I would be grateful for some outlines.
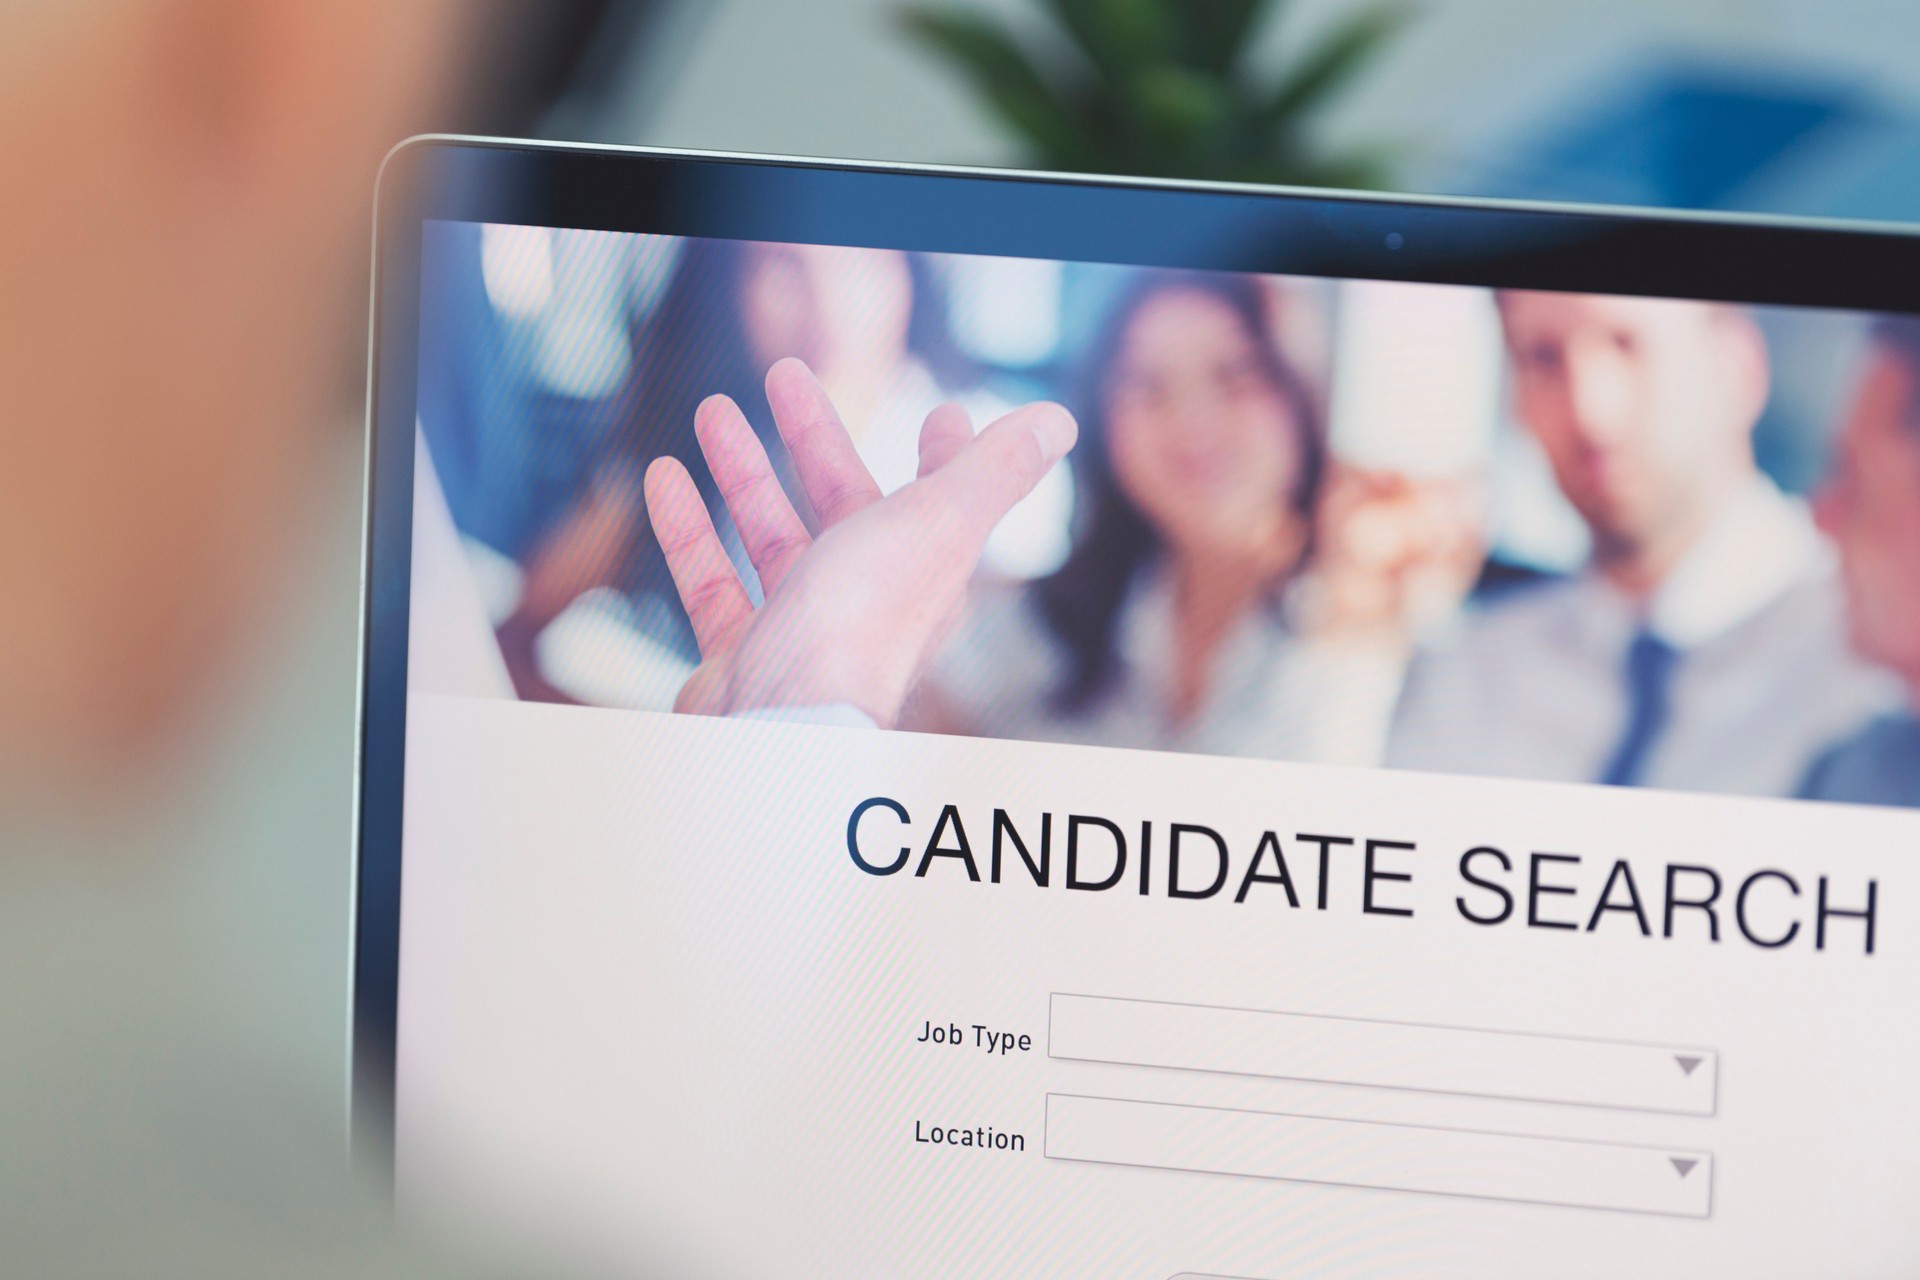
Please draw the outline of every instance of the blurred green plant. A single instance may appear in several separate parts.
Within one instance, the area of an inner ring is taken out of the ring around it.
[[[1248,49],[1279,0],[1034,0],[1050,19],[1056,39],[1022,39],[1009,25],[964,3],[915,3],[901,13],[908,34],[959,71],[1023,146],[1025,164],[1044,169],[1353,188],[1385,185],[1392,155],[1379,148],[1332,154],[1315,149],[1308,136],[1315,114],[1367,66],[1413,14],[1408,0],[1369,0],[1274,74],[1249,66]]]

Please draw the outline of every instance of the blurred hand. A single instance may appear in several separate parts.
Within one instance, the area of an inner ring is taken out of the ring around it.
[[[883,498],[823,388],[804,364],[790,358],[775,364],[766,377],[768,397],[778,429],[822,529],[811,537],[786,495],[757,437],[734,402],[718,395],[701,404],[695,423],[702,450],[761,583],[765,603],[756,611],[722,546],[690,474],[675,459],[657,459],[646,472],[645,495],[650,518],[698,640],[703,661],[677,699],[678,711],[717,715],[794,706],[854,705],[885,727],[895,724],[908,693],[957,616],[986,539],[998,522],[1071,449],[1078,431],[1072,417],[1057,404],[1033,403],[1004,416],[976,435],[964,410],[949,403],[930,413],[921,431],[919,479]]]
[[[1330,476],[1319,514],[1319,553],[1316,563],[1315,628],[1327,631],[1386,631],[1409,635],[1455,609],[1469,590],[1485,558],[1479,482],[1473,477],[1418,477],[1340,465]]]

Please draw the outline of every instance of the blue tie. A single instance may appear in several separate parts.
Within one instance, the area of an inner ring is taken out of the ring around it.
[[[1608,785],[1636,785],[1641,783],[1652,748],[1665,727],[1669,714],[1671,677],[1681,653],[1648,630],[1637,631],[1627,651],[1624,666],[1628,712],[1625,728],[1599,781]]]

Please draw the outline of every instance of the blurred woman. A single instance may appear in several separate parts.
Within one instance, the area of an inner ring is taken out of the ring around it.
[[[1083,507],[1074,547],[1061,569],[1021,590],[986,593],[940,663],[925,715],[940,727],[976,735],[1361,764],[1377,757],[1399,678],[1402,644],[1309,624],[1304,580],[1311,561],[1327,451],[1312,395],[1279,350],[1263,285],[1251,277],[1156,272],[1143,277],[1118,303],[1091,353],[1077,462]]]
[[[983,389],[980,375],[952,341],[939,279],[927,258],[889,250],[689,239],[659,305],[639,333],[632,382],[600,466],[574,510],[530,559],[521,607],[500,633],[521,696],[666,706],[697,655],[660,554],[643,517],[639,477],[653,457],[675,455],[698,476],[723,537],[743,571],[748,567],[698,454],[691,427],[698,404],[715,393],[733,397],[780,458],[762,383],[766,370],[781,357],[796,356],[813,368],[841,412],[860,455],[884,493],[900,488],[916,475],[919,427],[934,406],[957,397],[980,426],[1010,407]],[[984,564],[993,575],[1026,576],[1055,567],[1065,553],[1072,484],[1062,470],[1013,512],[990,543]]]

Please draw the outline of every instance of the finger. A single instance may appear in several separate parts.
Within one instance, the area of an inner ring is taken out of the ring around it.
[[[752,605],[722,545],[692,477],[676,459],[662,457],[650,464],[645,477],[645,493],[650,519],[678,593],[691,622],[703,659],[724,651],[736,629],[751,615]]]
[[[976,554],[1000,519],[1035,487],[1072,446],[1077,437],[1077,426],[1071,415],[1057,403],[1032,403],[1001,417],[964,445],[946,465],[922,482],[948,509],[952,528],[964,543],[948,553]]]
[[[695,413],[695,429],[700,445],[750,560],[760,577],[763,593],[771,592],[810,542],[805,526],[795,511],[759,439],[736,404],[726,396],[713,396],[702,402]]]
[[[680,714],[718,715],[723,713],[725,685],[728,678],[726,659],[703,662],[690,676],[675,699],[673,710]]]
[[[924,477],[938,470],[952,460],[974,437],[970,416],[962,405],[950,402],[937,406],[926,418],[919,437],[919,459],[918,476]]]
[[[828,528],[878,499],[881,495],[823,387],[803,362],[789,357],[774,364],[767,374],[766,389],[778,429],[790,453],[803,487],[823,528]]]

